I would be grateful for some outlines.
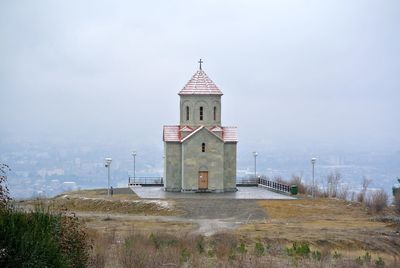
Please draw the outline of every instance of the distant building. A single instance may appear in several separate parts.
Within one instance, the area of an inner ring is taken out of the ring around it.
[[[200,60],[200,68],[178,94],[180,98],[180,125],[164,126],[163,131],[164,151],[165,155],[164,162],[164,187],[166,191],[208,191],[219,192],[236,191],[236,170],[237,134],[236,127],[222,127],[221,122],[221,98],[223,94],[202,69]]]

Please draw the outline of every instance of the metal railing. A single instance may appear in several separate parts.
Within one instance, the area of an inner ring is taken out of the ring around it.
[[[236,179],[236,184],[239,185],[258,185],[259,183],[259,179],[257,178],[244,178],[240,179]]]
[[[163,177],[131,177],[129,176],[128,184],[131,185],[163,185]]]
[[[259,184],[272,189],[283,192],[288,193],[290,192],[290,186],[285,184],[280,183],[273,181],[268,180],[266,179],[260,178],[259,180]]]

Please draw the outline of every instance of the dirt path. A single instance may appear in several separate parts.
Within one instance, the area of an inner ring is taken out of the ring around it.
[[[264,220],[267,216],[264,209],[257,203],[257,200],[229,199],[175,199],[175,208],[181,211],[184,211],[184,217],[199,219],[222,219],[230,221],[241,222]]]

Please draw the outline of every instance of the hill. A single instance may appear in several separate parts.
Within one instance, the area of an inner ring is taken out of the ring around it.
[[[318,265],[323,266],[342,266],[347,263],[356,265],[381,264],[394,267],[399,264],[398,259],[400,255],[400,228],[399,219],[390,208],[377,215],[373,215],[360,203],[325,198],[311,199],[305,197],[295,200],[256,200],[210,199],[205,194],[203,199],[181,198],[177,199],[157,200],[139,199],[137,195],[128,189],[116,189],[112,197],[107,197],[105,189],[99,189],[66,193],[59,196],[40,201],[55,210],[65,210],[78,216],[85,224],[94,242],[94,258],[96,262],[109,267],[138,267],[128,264],[139,258],[146,266],[155,267],[160,263],[171,262],[171,266],[179,266],[186,262],[202,267],[204,263],[236,265],[241,263],[245,266],[262,266],[267,262],[273,267]],[[31,208],[37,201],[30,200],[18,203],[26,209]],[[151,262],[139,252],[149,256],[153,254]],[[136,246],[132,239],[139,241],[142,247]],[[109,246],[103,246],[106,239]],[[127,249],[128,244],[132,252]]]

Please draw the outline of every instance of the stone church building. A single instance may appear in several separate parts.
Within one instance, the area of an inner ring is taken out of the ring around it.
[[[200,60],[200,68],[178,94],[180,98],[180,124],[163,126],[164,155],[164,187],[166,191],[191,191],[200,192],[204,191],[221,192],[236,191],[236,170],[237,134],[236,127],[222,127],[221,122],[221,100],[222,92],[207,75],[202,69]]]

